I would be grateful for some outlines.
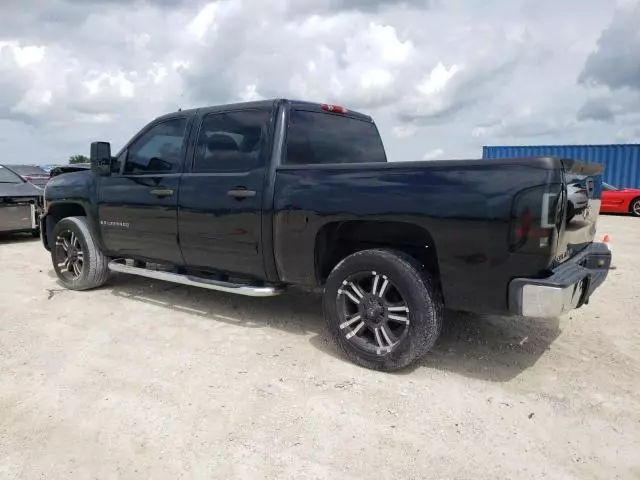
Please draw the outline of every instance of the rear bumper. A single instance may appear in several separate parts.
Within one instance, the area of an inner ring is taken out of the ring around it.
[[[36,205],[28,202],[13,204],[6,204],[0,205],[0,232],[17,232],[32,231],[37,228],[37,212]]]
[[[590,296],[605,280],[611,264],[611,252],[605,244],[599,243],[592,243],[589,247],[554,269],[551,276],[542,279],[524,278],[516,278],[509,283],[509,309],[512,314],[533,317],[555,317],[569,310],[578,308],[588,302]]]

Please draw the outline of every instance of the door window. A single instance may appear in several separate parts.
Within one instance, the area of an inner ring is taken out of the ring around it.
[[[204,116],[197,143],[193,171],[197,173],[216,172],[248,171],[259,165],[263,141],[270,116],[270,112],[257,110],[245,110],[241,111],[209,114]]]
[[[125,174],[165,174],[179,172],[182,158],[182,148],[187,122],[187,118],[176,118],[156,125],[146,132],[129,147],[125,167]]]

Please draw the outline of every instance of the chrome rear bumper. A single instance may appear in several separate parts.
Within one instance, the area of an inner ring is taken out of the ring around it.
[[[542,279],[532,278],[518,278],[511,281],[509,285],[509,309],[513,314],[531,317],[556,317],[569,310],[578,308],[587,303],[591,295],[605,280],[611,264],[611,252],[605,244],[599,243],[592,243],[589,247],[554,269],[550,276]]]

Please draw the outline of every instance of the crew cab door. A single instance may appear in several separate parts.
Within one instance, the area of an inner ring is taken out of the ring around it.
[[[178,265],[184,264],[178,243],[177,216],[177,204],[179,183],[184,161],[189,123],[189,116],[176,116],[155,121],[140,132],[119,155],[112,169],[112,175],[101,178],[98,195],[98,207],[100,227],[104,244],[110,254],[147,259]]]
[[[249,108],[235,111],[212,109],[199,110],[194,148],[190,152],[190,164],[181,181],[178,205],[178,223],[181,249],[186,264],[191,267],[232,273],[262,279],[265,274],[262,252],[261,226],[266,157],[269,151],[268,142],[268,132],[272,114],[271,108]]]

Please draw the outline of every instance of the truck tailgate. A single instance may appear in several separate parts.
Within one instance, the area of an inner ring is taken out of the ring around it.
[[[554,265],[562,263],[575,255],[592,243],[595,237],[597,220],[599,215],[601,199],[601,174],[603,169],[601,165],[593,163],[585,163],[573,160],[563,159],[564,175],[566,185],[565,191],[565,206],[566,210],[565,221],[559,232],[556,254],[553,260]]]

